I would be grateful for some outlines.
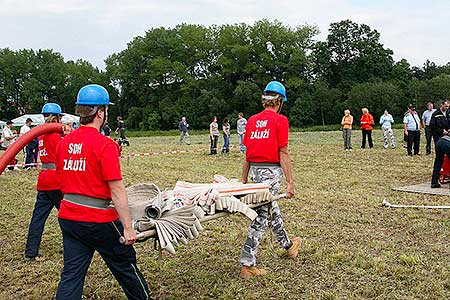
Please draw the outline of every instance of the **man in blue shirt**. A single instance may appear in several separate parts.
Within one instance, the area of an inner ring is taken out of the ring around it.
[[[407,152],[409,156],[412,156],[412,149],[414,145],[414,155],[418,155],[420,148],[420,136],[421,122],[417,112],[414,105],[410,104],[408,108],[408,112],[405,116],[403,120],[404,126],[404,131],[407,138]]]

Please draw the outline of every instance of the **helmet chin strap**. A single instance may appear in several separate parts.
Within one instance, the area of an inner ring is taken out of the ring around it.
[[[283,102],[281,98],[281,102],[278,110],[277,113],[280,113],[282,109],[283,105]]]
[[[100,125],[99,132],[101,132],[101,131],[105,125],[105,124],[107,120],[107,108],[105,107],[104,111],[103,109],[104,115],[101,126]],[[99,110],[99,106],[97,109],[97,114]]]

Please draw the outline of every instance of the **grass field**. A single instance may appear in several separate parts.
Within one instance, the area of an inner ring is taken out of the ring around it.
[[[268,270],[268,275],[263,278],[245,281],[240,279],[238,261],[249,223],[244,217],[236,215],[207,223],[199,239],[192,241],[189,245],[178,248],[176,256],[164,255],[160,261],[151,241],[136,244],[139,266],[146,278],[155,297],[159,299],[420,299],[450,299],[450,212],[441,210],[391,210],[380,207],[384,197],[392,203],[449,205],[448,197],[429,196],[391,191],[392,187],[428,181],[431,175],[432,156],[407,157],[401,144],[394,150],[383,150],[380,130],[374,132],[375,150],[359,150],[360,132],[354,132],[353,140],[355,152],[343,152],[340,132],[298,132],[291,134],[290,147],[293,162],[296,193],[295,199],[279,201],[287,230],[291,236],[298,235],[305,239],[298,258],[293,260],[280,257],[273,236],[268,231],[259,251],[259,265]],[[34,203],[37,170],[12,172],[0,177],[1,194],[0,212],[0,299],[53,299],[62,266],[62,243],[55,212],[48,220],[41,247],[43,257],[32,263],[23,262],[23,254],[27,229]],[[177,137],[132,138],[130,147],[124,149],[125,153],[179,149],[206,150],[185,154],[173,154],[145,157],[135,157],[121,163],[126,185],[144,182],[154,182],[161,188],[171,188],[178,179],[196,182],[209,182],[215,173],[240,179],[242,157],[234,147],[229,155],[207,156],[208,137],[204,135],[191,136],[193,144],[189,146],[177,146]],[[124,294],[100,257],[96,254],[85,281],[84,294],[85,299],[124,299]],[[397,138],[400,142],[402,131],[396,131]],[[232,135],[232,144],[236,145],[237,137]]]

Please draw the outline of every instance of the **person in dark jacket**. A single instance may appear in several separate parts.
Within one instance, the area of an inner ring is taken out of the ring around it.
[[[449,156],[450,154],[450,137],[447,135],[443,135],[436,144],[435,151],[436,156],[435,157],[433,168],[432,178],[431,183],[431,188],[440,188],[441,186],[439,183],[440,172],[443,164],[444,162],[444,157],[445,155]]]
[[[440,138],[444,135],[447,135],[450,127],[449,117],[448,115],[448,111],[450,104],[449,100],[443,100],[440,105],[440,109],[436,110],[432,115],[430,121],[430,126],[435,146]]]
[[[180,138],[179,143],[180,145],[183,144],[183,139],[185,139],[186,144],[189,145],[190,145],[190,138],[188,133],[188,129],[189,125],[187,122],[185,117],[182,117],[180,123],[179,121]]]

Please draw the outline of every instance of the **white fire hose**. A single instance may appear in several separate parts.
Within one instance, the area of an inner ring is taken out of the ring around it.
[[[382,207],[393,208],[406,208],[425,209],[450,209],[450,206],[439,206],[421,205],[401,205],[393,204],[389,203],[385,198],[382,203]]]
[[[193,215],[192,216],[197,220],[193,222],[198,225],[191,226],[191,230],[197,231],[197,229],[201,229],[200,222],[207,222],[223,217],[232,213],[228,211],[221,211],[212,215],[208,215],[201,218],[198,218]],[[151,229],[141,232],[137,232],[137,240],[141,240],[149,238],[154,238],[158,236],[158,233],[156,228]],[[286,197],[286,194],[281,194],[273,197],[271,201],[267,201],[248,205],[249,208],[256,208],[268,204],[272,201],[275,201]],[[125,239],[122,235],[119,240],[121,244],[125,243]],[[173,211],[173,215],[175,215],[177,210],[166,212],[170,215]],[[188,225],[185,225],[184,227],[186,231],[190,231],[187,229]],[[194,235],[198,236],[198,232],[196,235],[194,232]],[[227,208],[226,206],[222,208]],[[255,215],[253,219],[256,217]],[[225,200],[224,203],[225,205]],[[232,211],[235,212],[237,211]],[[159,226],[154,226],[157,227]],[[170,244],[169,247],[170,249]],[[168,251],[171,252],[173,251]]]

